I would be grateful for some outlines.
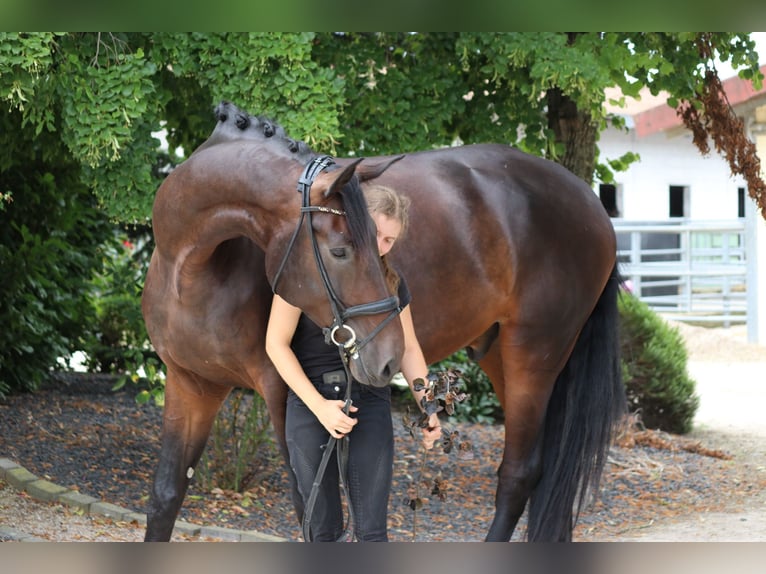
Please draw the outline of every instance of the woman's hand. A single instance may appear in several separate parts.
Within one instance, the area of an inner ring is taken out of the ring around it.
[[[341,400],[324,400],[319,405],[314,412],[317,418],[332,437],[339,439],[349,433],[357,423],[357,419],[350,417],[343,412],[345,402]],[[358,408],[352,405],[349,408],[349,412],[357,412]]]
[[[430,415],[427,428],[423,428],[423,444],[425,449],[428,450],[432,449],[436,441],[440,439],[442,435],[441,426],[436,413]]]

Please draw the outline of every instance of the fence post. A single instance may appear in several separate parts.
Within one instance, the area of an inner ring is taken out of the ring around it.
[[[633,269],[636,269],[641,260],[641,231],[632,231],[630,237],[631,237],[630,252],[630,263]],[[637,274],[631,276],[632,284],[633,294],[640,299],[642,295],[641,276]]]
[[[730,314],[731,304],[731,295],[730,278],[726,275],[723,279],[722,291],[724,316],[728,316]],[[722,258],[722,264],[729,265],[731,257],[730,252],[731,235],[727,232],[722,233],[722,249],[723,253]],[[724,327],[730,327],[731,323],[728,319],[724,323]]]
[[[691,237],[691,230],[687,225],[681,235],[681,258],[685,263],[687,273],[684,281],[686,308],[688,312],[693,312],[693,308],[692,267],[694,256],[692,252],[694,248]]]
[[[753,200],[747,199],[745,207],[746,222],[747,262],[747,327],[748,343],[766,344],[766,223]],[[749,124],[749,131],[750,139],[754,141],[759,157],[766,157],[766,123],[756,122]],[[766,111],[766,105],[755,110],[754,118]]]

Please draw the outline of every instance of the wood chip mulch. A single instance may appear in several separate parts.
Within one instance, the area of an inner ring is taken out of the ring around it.
[[[0,456],[10,458],[35,474],[63,486],[139,512],[145,512],[159,445],[161,410],[152,405],[136,406],[133,387],[114,392],[110,377],[61,375],[35,394],[17,395],[0,404]],[[630,424],[610,451],[599,500],[581,513],[574,540],[589,541],[610,541],[664,519],[696,512],[711,512],[741,507],[750,496],[766,486],[763,473],[748,473],[746,463],[727,453],[678,436],[640,429],[640,425]],[[502,452],[503,432],[502,426],[461,423],[445,423],[473,446],[473,460],[462,460],[457,449],[449,453],[430,451],[424,456],[418,441],[411,438],[402,422],[402,412],[393,412],[397,444],[394,486],[389,506],[389,532],[391,541],[483,541],[493,515],[497,465]],[[216,488],[206,491],[193,481],[179,517],[194,523],[261,532],[299,541],[300,531],[289,500],[287,475],[280,461],[268,464],[242,494]],[[524,517],[513,539],[523,538]]]

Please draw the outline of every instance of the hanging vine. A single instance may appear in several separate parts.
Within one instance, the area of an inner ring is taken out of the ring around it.
[[[710,140],[717,152],[725,157],[733,174],[741,175],[747,183],[748,193],[759,209],[762,217],[766,220],[766,186],[761,176],[761,164],[755,145],[747,136],[744,120],[736,115],[727,97],[715,67],[708,63],[696,106],[686,99],[676,109],[685,126],[692,131],[694,143],[704,156],[710,152]],[[714,57],[714,46],[708,34],[700,34],[697,38],[696,44],[703,61],[712,62]]]

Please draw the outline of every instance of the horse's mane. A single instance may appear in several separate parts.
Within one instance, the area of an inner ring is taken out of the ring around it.
[[[269,141],[278,146],[282,146],[295,156],[296,160],[305,164],[317,155],[305,142],[288,137],[283,127],[277,123],[265,117],[252,115],[230,102],[222,101],[214,108],[214,114],[217,121],[215,128],[209,137],[196,151],[222,142],[243,139],[250,139],[260,141]]]
[[[310,148],[305,142],[291,138],[286,133],[283,127],[274,121],[263,116],[252,115],[229,101],[221,101],[213,111],[218,122],[210,136],[197,150],[222,142],[240,139],[249,139],[272,142],[276,145],[282,145],[295,155],[295,159],[305,165],[319,155]],[[372,252],[377,253],[377,248],[374,243],[372,229],[372,219],[368,216],[367,205],[358,179],[355,175],[346,185],[340,195],[346,212],[349,231],[353,245],[357,248],[362,248],[363,253]]]

